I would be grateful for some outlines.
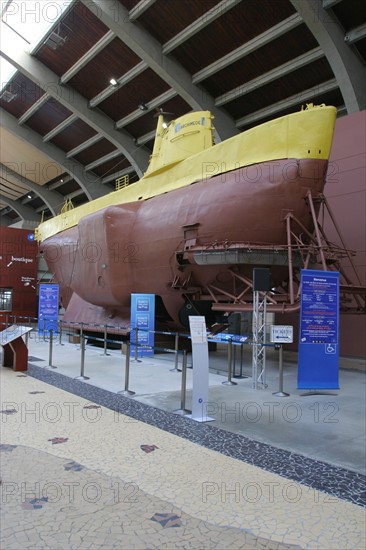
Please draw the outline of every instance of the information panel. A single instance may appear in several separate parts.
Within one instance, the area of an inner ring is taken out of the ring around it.
[[[201,316],[189,316],[189,321],[192,346],[192,359],[193,363],[192,384],[192,413],[189,417],[199,422],[205,422],[215,420],[207,415],[207,408],[209,388],[209,362],[207,336],[207,331],[205,317]]]
[[[339,389],[339,273],[315,270],[301,270],[301,305],[299,347],[298,389]]]
[[[57,333],[58,329],[59,293],[59,285],[51,283],[41,283],[39,287],[38,322],[38,329],[39,333],[49,335],[50,329]]]
[[[137,331],[138,356],[154,356],[154,348],[155,312],[155,294],[131,294],[131,356],[135,354],[136,333]]]

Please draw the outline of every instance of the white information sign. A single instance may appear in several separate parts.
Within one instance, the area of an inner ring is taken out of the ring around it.
[[[209,362],[208,351],[207,332],[205,318],[202,316],[190,316],[189,318],[192,346],[193,373],[192,380],[192,413],[189,417],[199,422],[207,422],[215,419],[207,416],[208,393],[209,383]]]
[[[270,341],[273,343],[293,343],[293,326],[279,325],[271,325]]]

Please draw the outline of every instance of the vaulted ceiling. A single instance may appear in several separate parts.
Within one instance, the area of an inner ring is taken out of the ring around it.
[[[1,224],[8,225],[23,219],[34,223],[59,213],[67,198],[76,206],[111,191],[119,177],[128,175],[130,184],[140,178],[146,169],[152,149],[156,122],[156,111],[162,109],[175,118],[191,110],[209,109],[214,115],[217,142],[272,118],[296,111],[305,103],[325,103],[337,106],[339,116],[365,109],[366,3],[355,0],[74,0],[33,52],[24,49],[24,42],[1,23],[1,56],[17,69],[0,94],[1,157],[0,204]]]

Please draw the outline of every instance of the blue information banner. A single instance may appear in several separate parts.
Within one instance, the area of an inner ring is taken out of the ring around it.
[[[58,329],[59,293],[59,285],[50,283],[41,283],[39,287],[38,322],[38,329],[39,333],[49,335],[50,329],[57,333]]]
[[[155,294],[131,294],[131,334],[130,338],[131,344],[131,354],[135,355],[136,333],[137,331],[138,356],[154,356],[154,339],[155,319]]]
[[[301,270],[301,305],[299,347],[298,384],[298,389],[339,389],[339,273],[315,270]]]

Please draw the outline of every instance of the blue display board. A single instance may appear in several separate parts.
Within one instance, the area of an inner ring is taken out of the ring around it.
[[[138,356],[150,356],[154,355],[154,339],[155,319],[155,294],[131,294],[131,354],[135,354],[136,334],[136,329],[137,327],[138,345]]]
[[[339,389],[339,273],[315,270],[301,270],[301,305],[299,347],[298,384],[298,389]]]
[[[51,329],[52,330],[57,333],[58,329],[59,294],[59,285],[50,283],[41,283],[39,286],[38,321],[38,332],[43,335],[43,330],[48,335]]]

